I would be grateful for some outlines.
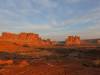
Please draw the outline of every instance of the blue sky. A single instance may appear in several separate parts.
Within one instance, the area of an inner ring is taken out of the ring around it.
[[[69,35],[77,35],[81,36],[82,39],[91,38],[100,38],[100,0],[0,0],[0,32],[17,32],[15,33],[24,32],[31,32],[40,34],[41,36],[46,38],[50,38],[54,40],[63,40]]]

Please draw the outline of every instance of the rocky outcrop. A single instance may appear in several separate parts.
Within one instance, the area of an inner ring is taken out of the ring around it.
[[[27,33],[23,32],[19,34],[16,34],[8,32],[3,32],[1,36],[0,37],[0,41],[9,41],[19,45],[28,46],[37,46],[35,47],[42,46],[52,46],[53,44],[53,42],[49,39],[45,40],[41,38],[38,34],[31,33]]]
[[[28,33],[21,33],[18,35],[18,39],[27,40],[34,40],[32,39],[36,40],[34,39],[40,39],[39,35],[38,34]]]
[[[100,44],[100,40],[97,40],[97,43]]]
[[[1,38],[1,39],[6,40],[13,40],[17,39],[17,35],[9,32],[3,32]]]
[[[8,65],[13,64],[13,60],[0,60],[0,65],[6,65],[4,64]]]
[[[68,37],[65,42],[65,45],[80,45],[80,41],[81,43],[80,38],[79,36],[68,36]]]

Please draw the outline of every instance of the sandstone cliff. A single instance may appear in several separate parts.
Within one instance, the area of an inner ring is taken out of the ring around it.
[[[79,36],[68,36],[68,37],[65,42],[65,45],[80,45],[80,41],[81,43],[80,38]]]
[[[0,41],[5,41],[9,42],[7,41],[12,42],[18,45],[31,46],[38,47],[42,46],[40,47],[45,46],[52,46],[53,44],[54,43],[50,40],[49,39],[47,40],[42,39],[38,34],[31,33],[27,33],[23,32],[19,34],[16,34],[8,32],[3,32],[1,36],[0,37]]]

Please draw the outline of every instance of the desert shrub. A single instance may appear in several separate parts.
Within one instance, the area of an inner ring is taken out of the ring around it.
[[[96,67],[100,67],[100,59],[98,60],[94,60],[93,63]]]
[[[89,67],[91,66],[92,68],[93,64],[91,62],[87,61],[83,61],[80,63],[84,66]]]
[[[90,61],[81,61],[81,63],[83,66],[90,67],[100,67],[100,60],[92,60]]]

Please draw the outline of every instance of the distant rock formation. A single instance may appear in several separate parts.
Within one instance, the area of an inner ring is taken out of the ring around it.
[[[79,36],[68,36],[68,37],[65,42],[65,45],[69,46],[70,44],[70,46],[75,45],[80,45],[80,41],[81,43],[80,38]]]
[[[31,33],[27,33],[23,32],[19,34],[16,34],[8,32],[3,32],[1,36],[0,37],[0,41],[7,41],[12,42],[19,45],[28,46],[40,47],[41,46],[52,46],[53,44],[53,42],[49,39],[45,40],[41,38],[38,34]]]
[[[97,40],[97,43],[100,44],[100,40]]]

